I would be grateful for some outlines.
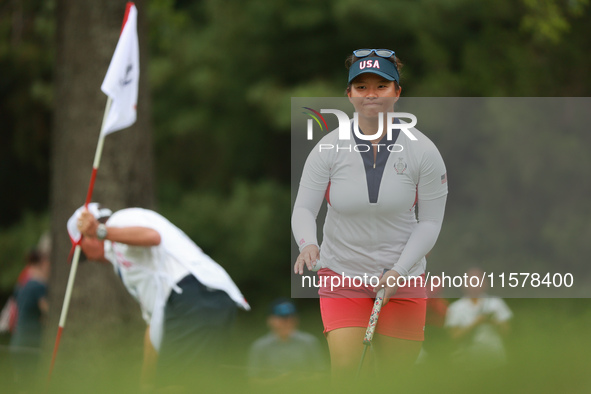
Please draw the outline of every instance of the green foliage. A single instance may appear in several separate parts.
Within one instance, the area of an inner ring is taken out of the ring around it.
[[[588,0],[574,0],[566,2],[562,2],[554,0],[522,0],[527,10],[522,20],[522,28],[526,31],[531,32],[535,40],[543,43],[558,44],[564,34],[570,30],[569,16],[573,17],[582,15],[586,6],[588,5]]]
[[[49,192],[49,155],[51,111],[53,103],[52,78],[53,63],[55,50],[54,39],[55,22],[53,13],[54,1],[14,1],[3,3],[0,9],[0,56],[0,109],[1,118],[0,129],[0,184],[3,190],[0,208],[0,228],[19,222],[27,209],[39,212],[47,209]]]
[[[568,24],[570,30],[559,33],[560,42],[571,47],[549,46],[536,38],[538,28],[519,29],[535,15],[539,22],[555,14],[545,10],[555,3],[528,1],[526,6],[509,0],[477,3],[464,0],[405,2],[377,1],[369,3],[360,0],[334,1],[259,1],[245,2],[218,1],[190,2],[157,1],[149,3],[151,57],[150,70],[155,128],[158,179],[181,184],[180,190],[203,189],[225,190],[235,179],[256,180],[266,176],[285,183],[289,176],[289,169],[284,157],[288,155],[289,99],[293,96],[343,96],[345,85],[344,57],[354,48],[368,46],[394,48],[407,66],[403,70],[403,95],[410,96],[536,96],[586,95],[591,86],[587,70],[591,64],[590,58],[575,48],[584,48],[589,35],[574,33],[590,19],[584,2],[575,2],[564,9],[558,6],[560,18]],[[583,78],[565,84],[574,71]]]
[[[182,229],[208,254],[228,270],[234,280],[242,284],[241,289],[248,300],[267,297],[271,294],[284,294],[289,284],[289,274],[291,263],[289,256],[290,234],[289,227],[285,225],[290,221],[288,208],[290,199],[289,189],[272,181],[263,181],[256,183],[237,182],[228,194],[224,194],[212,191],[196,191],[184,193],[182,199],[173,205],[162,205],[161,210],[165,216]]]
[[[591,18],[588,1],[523,0],[519,1],[424,0],[409,2],[382,0],[215,1],[152,0],[139,7],[148,20],[147,39],[150,53],[148,69],[151,88],[157,194],[161,211],[193,237],[208,253],[225,265],[240,283],[253,288],[273,277],[287,278],[287,249],[290,243],[288,191],[290,176],[290,98],[300,96],[343,96],[346,83],[345,55],[360,47],[393,47],[406,66],[402,70],[403,96],[590,96],[591,87],[591,35],[588,28]],[[588,172],[587,137],[577,129],[555,138],[555,130],[543,129],[539,133],[518,135],[519,144],[512,144],[512,135],[491,131],[480,134],[433,135],[447,162],[452,187],[443,232],[434,257],[445,261],[519,258],[550,262],[557,259],[569,265],[589,254],[586,197],[590,193],[580,174]],[[49,139],[51,124],[53,63],[55,54],[54,1],[25,0],[0,6],[0,33],[9,39],[0,41],[0,110],[3,116],[0,137],[1,228],[4,239],[26,227],[25,211],[38,212],[48,209]],[[8,245],[0,249],[0,260],[13,261],[16,254]],[[535,182],[541,175],[554,182],[537,187]],[[507,228],[517,235],[509,238]],[[512,206],[507,209],[508,192]]]

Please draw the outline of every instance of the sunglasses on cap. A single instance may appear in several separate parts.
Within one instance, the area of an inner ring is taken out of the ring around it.
[[[354,51],[353,52],[354,56],[358,57],[356,58],[361,58],[369,56],[373,53],[374,53],[378,56],[384,58],[390,58],[393,54],[394,56],[395,52],[391,50],[385,49],[359,49]]]

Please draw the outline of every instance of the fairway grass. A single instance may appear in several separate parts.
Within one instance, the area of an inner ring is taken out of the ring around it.
[[[552,393],[556,392],[587,393],[591,387],[590,356],[591,301],[584,299],[510,299],[506,302],[514,312],[511,331],[506,340],[509,362],[501,369],[476,372],[457,370],[448,362],[416,366],[413,372],[400,377],[396,372],[366,380],[360,380],[344,389],[340,388],[341,392],[358,392],[362,390],[402,393],[426,393],[445,392],[466,393]],[[127,339],[117,343],[109,340],[107,346],[98,338],[82,347],[81,343],[68,343],[64,335],[64,347],[60,352],[48,393],[139,393],[138,379],[141,367],[141,338]],[[266,332],[263,313],[240,313],[232,338],[228,342],[231,350],[223,367],[213,371],[202,368],[206,375],[198,380],[198,386],[185,390],[154,391],[156,392],[273,393],[280,391],[290,393],[321,393],[332,392],[328,377],[321,380],[310,381],[291,379],[278,386],[263,387],[250,385],[246,376],[246,362],[249,345],[259,336]],[[301,314],[302,330],[316,334],[325,347],[317,304],[312,300]],[[20,392],[10,380],[8,352],[4,349],[0,355],[0,393]],[[46,372],[31,392],[45,392]],[[48,355],[44,354],[43,362],[48,363]]]

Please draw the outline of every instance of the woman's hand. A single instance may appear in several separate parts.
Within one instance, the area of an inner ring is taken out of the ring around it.
[[[317,263],[319,256],[319,250],[318,246],[314,245],[308,245],[303,248],[300,254],[296,260],[294,267],[294,273],[302,275],[304,270],[304,265],[311,271]]]
[[[381,288],[385,288],[385,293],[383,303],[384,305],[388,303],[390,298],[394,296],[398,288],[397,284],[397,280],[400,275],[396,270],[390,270],[385,272],[382,276],[378,285],[374,288],[374,292],[378,292]]]

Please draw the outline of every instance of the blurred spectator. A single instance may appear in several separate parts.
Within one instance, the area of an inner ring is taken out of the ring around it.
[[[0,334],[5,333],[12,334],[15,330],[18,318],[18,309],[16,301],[16,295],[19,289],[23,287],[26,284],[30,277],[29,267],[30,268],[28,258],[18,277],[12,296],[7,301],[0,314]],[[38,243],[37,252],[46,257],[50,256],[51,250],[51,239],[48,232],[45,232],[41,237]]]
[[[288,380],[306,380],[319,378],[326,369],[325,358],[318,339],[312,335],[298,330],[299,321],[295,306],[289,299],[279,298],[272,303],[267,321],[270,332],[254,342],[250,350],[248,368],[249,377],[252,383],[261,384],[271,384],[278,383]]]
[[[22,279],[24,283],[16,292],[16,301],[18,312],[18,318],[15,329],[11,338],[10,344],[16,381],[23,384],[29,384],[37,369],[42,334],[43,320],[48,311],[48,305],[46,297],[47,289],[47,282],[50,270],[50,264],[47,256],[34,249],[27,254],[27,272],[19,278],[19,284]]]
[[[464,297],[452,303],[449,307],[446,318],[445,325],[449,330],[451,337],[455,342],[456,347],[451,359],[459,366],[466,369],[476,370],[491,369],[503,366],[507,360],[503,343],[503,337],[509,332],[509,321],[512,316],[512,312],[500,297],[490,297],[485,294],[486,285],[479,286],[473,287],[468,286],[463,289]],[[474,276],[483,277],[483,272],[478,269],[472,269],[467,272],[468,279]]]
[[[18,308],[16,298],[18,292],[28,281],[30,277],[30,265],[28,259],[27,259],[25,267],[21,271],[17,279],[12,296],[8,300],[2,310],[0,317],[0,333],[8,332],[13,335],[17,324],[18,316]]]

